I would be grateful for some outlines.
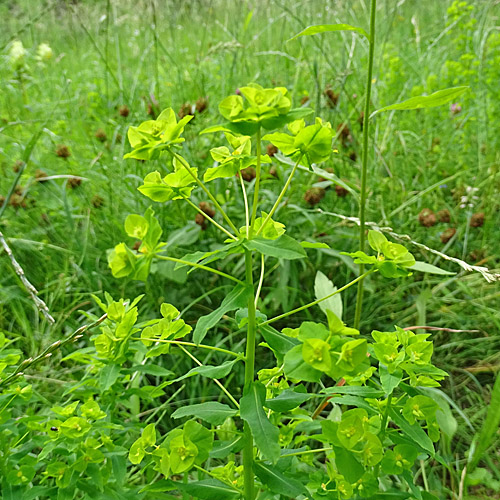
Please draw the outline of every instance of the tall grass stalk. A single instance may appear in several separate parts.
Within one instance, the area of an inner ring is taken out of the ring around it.
[[[371,90],[372,82],[373,66],[375,43],[375,30],[376,0],[371,0],[370,15],[369,48],[368,70],[367,73],[363,122],[363,146],[362,157],[361,190],[359,216],[360,221],[359,244],[360,251],[365,251],[366,242],[365,233],[365,220],[366,204],[368,152],[369,136],[369,123]],[[354,328],[359,329],[360,320],[362,311],[363,295],[363,280],[360,280],[358,284],[356,306],[354,324]],[[364,265],[361,263],[359,271],[361,275],[364,273]]]

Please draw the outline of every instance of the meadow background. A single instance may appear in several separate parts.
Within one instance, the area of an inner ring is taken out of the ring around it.
[[[368,47],[363,38],[344,32],[286,42],[309,24],[344,23],[367,27],[369,6],[364,0],[149,1],[59,1],[5,0],[0,3],[0,195],[6,196],[31,138],[43,123],[43,131],[31,154],[18,189],[1,218],[0,228],[20,264],[57,321],[50,326],[34,307],[5,253],[0,254],[0,329],[28,357],[87,322],[85,312],[98,314],[93,297],[108,292],[115,298],[147,294],[140,306],[142,317],[153,317],[164,300],[176,305],[189,323],[217,307],[228,288],[205,274],[175,271],[170,263],[156,264],[147,283],[112,278],[105,253],[127,237],[122,224],[129,213],[143,214],[151,202],[136,191],[146,173],[162,166],[121,159],[129,151],[126,130],[169,106],[185,113],[197,108],[194,119],[186,129],[185,157],[202,169],[212,165],[209,148],[219,145],[215,136],[198,136],[202,129],[219,121],[217,102],[251,81],[267,87],[287,86],[296,105],[307,104],[337,129],[336,153],[327,165],[346,188],[345,192],[305,170],[289,192],[287,216],[280,220],[296,238],[326,242],[331,248],[319,250],[306,264],[287,261],[283,267],[266,271],[260,309],[282,311],[308,302],[318,268],[340,287],[357,275],[357,268],[339,252],[356,250],[357,226],[337,216],[357,217],[361,150],[361,114]],[[472,90],[451,106],[416,112],[385,113],[373,121],[374,148],[370,153],[367,219],[450,256],[493,269],[500,268],[500,180],[499,165],[500,60],[499,1],[489,0],[463,2],[419,0],[379,0],[372,101],[375,108],[446,87],[468,85]],[[461,267],[412,244],[408,247],[418,258],[457,274],[451,276],[417,275],[398,281],[367,280],[362,331],[423,324],[469,332],[435,331],[435,364],[451,374],[445,385],[459,428],[453,442],[453,452],[460,456],[470,447],[474,430],[480,429],[500,361],[500,293],[497,283],[488,283],[480,273],[465,273]],[[195,211],[172,203],[154,206],[173,255],[212,248],[218,240],[211,228],[204,230],[195,223]],[[61,381],[77,379],[86,369],[58,359],[43,364],[31,375],[38,391],[49,386],[51,403],[63,390]],[[263,200],[278,192],[283,183],[283,167],[278,164],[263,182]],[[8,51],[16,39],[26,48],[23,70],[12,66]],[[198,399],[208,388],[201,385],[180,391],[173,405]],[[342,296],[346,321],[354,316],[355,289]],[[326,188],[325,196],[314,206],[303,198],[311,187]],[[497,446],[493,446],[487,460],[493,475],[500,481]],[[40,43],[49,44],[53,56],[40,63],[35,56]],[[233,199],[228,184],[218,181],[216,192],[224,200]],[[215,342],[227,337],[229,328],[222,323],[212,334]],[[228,212],[243,223],[242,208],[235,199]],[[291,327],[316,313],[309,311],[290,320]],[[223,265],[241,267],[243,262],[233,261]],[[77,347],[86,348],[85,338]]]

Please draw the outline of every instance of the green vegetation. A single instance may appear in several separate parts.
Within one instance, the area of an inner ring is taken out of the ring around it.
[[[463,499],[496,498],[500,489],[498,425],[500,420],[498,280],[499,166],[498,146],[499,14],[495,1],[395,2],[384,0],[341,2],[212,2],[146,1],[31,2],[20,0],[0,4],[4,29],[0,39],[0,172],[0,487],[2,499],[190,499]]]

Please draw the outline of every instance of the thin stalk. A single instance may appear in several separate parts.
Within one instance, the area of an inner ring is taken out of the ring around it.
[[[256,314],[254,293],[251,293],[248,299],[248,317],[245,364],[245,378],[244,389],[248,388],[254,379],[255,359],[256,329]],[[254,500],[255,496],[255,491],[253,465],[254,443],[250,428],[245,420],[244,425],[245,445],[243,449],[244,487],[244,496],[245,500]],[[251,251],[245,249],[246,286],[253,288],[253,259]]]
[[[256,140],[256,155],[257,159],[256,170],[256,175],[254,189],[254,193],[252,209],[250,229],[250,237],[252,237],[256,216],[258,205],[258,201],[260,185],[261,169],[261,131],[260,126],[257,131]]]
[[[242,192],[244,200],[245,211],[246,231],[246,236],[248,240],[249,238],[249,232],[250,220],[249,213],[248,200],[242,176],[238,175],[241,184]]]
[[[383,444],[387,428],[388,417],[392,402],[392,394],[390,394],[387,399],[386,407],[382,418],[380,440],[382,444]],[[377,476],[380,467],[380,463],[378,463],[375,467],[375,476]]]
[[[261,233],[268,222],[270,220],[277,209],[289,187],[293,177],[299,165],[303,155],[300,155],[289,176],[283,188],[274,205],[266,218],[257,232],[256,235],[257,236]]]
[[[255,295],[255,299],[254,304],[255,302],[255,306],[257,309],[257,305],[260,294],[262,287],[265,271],[265,258],[264,254],[261,254],[261,271],[258,285],[257,290]]]
[[[226,354],[230,355],[237,358],[242,358],[242,355],[229,350],[228,350],[214,346],[207,345],[203,344],[198,344],[190,342],[173,340],[163,339],[149,338],[142,337],[134,340],[148,341],[161,343],[165,343],[182,346],[188,346],[210,350],[217,351]]]
[[[181,156],[175,152],[169,149],[168,151],[179,161],[202,189],[214,204],[226,221],[232,230],[238,235],[238,230],[212,194],[200,180],[196,174],[193,171],[185,159]]]
[[[266,321],[258,324],[259,327],[264,326],[289,316],[298,312],[302,311],[320,303],[328,299],[337,294],[342,292],[361,280],[362,280],[368,275],[377,271],[372,269],[366,272],[352,281],[328,295],[320,299],[318,299],[305,305],[288,312],[282,314]]]
[[[365,235],[366,192],[368,155],[370,103],[372,80],[375,43],[375,28],[376,0],[371,0],[370,17],[369,48],[369,52],[368,67],[366,85],[364,114],[363,121],[363,142],[362,161],[361,186],[359,216],[360,221],[359,244],[360,250],[364,251],[366,246]],[[362,310],[363,296],[363,281],[361,280],[358,285],[355,315],[354,322],[354,328],[359,329]],[[361,263],[359,272],[363,275],[365,267]]]
[[[167,256],[160,255],[156,255],[156,257],[162,260],[170,261],[204,270],[222,276],[235,282],[239,284],[244,284],[242,281],[230,275],[216,269],[212,268],[199,264]]]
[[[208,220],[213,224],[220,230],[230,237],[232,239],[238,242],[238,238],[236,237],[227,230],[222,226],[219,224],[202,210],[188,198],[184,197],[183,199]]]
[[[219,380],[215,379],[213,379],[214,381],[233,403],[237,408],[239,408],[239,404],[234,398],[232,395]],[[203,364],[193,355],[186,349],[181,345],[179,345],[180,349],[194,361],[199,365],[197,366],[203,366]]]

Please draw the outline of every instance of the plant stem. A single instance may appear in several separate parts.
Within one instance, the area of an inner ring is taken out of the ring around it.
[[[202,215],[219,229],[227,235],[232,239],[238,242],[238,238],[232,234],[222,226],[219,224],[202,210],[188,198],[184,197],[183,199]]]
[[[362,280],[368,275],[377,271],[372,269],[366,272],[357,278],[340,288],[328,295],[320,299],[318,299],[305,305],[270,319],[262,323],[259,323],[258,326],[264,326],[306,309],[318,304],[345,290],[361,280]]]
[[[245,364],[245,375],[244,390],[248,388],[254,379],[255,355],[256,331],[256,313],[254,293],[251,293],[248,299],[248,317]],[[254,443],[250,428],[245,420],[244,427],[245,445],[243,451],[244,484],[245,500],[254,500],[255,496],[253,465]],[[251,251],[245,249],[246,286],[253,288],[253,259]]]
[[[266,218],[257,232],[256,235],[257,236],[262,232],[265,226],[271,218],[277,209],[281,201],[289,187],[293,177],[298,167],[303,155],[301,154],[298,159],[291,172],[283,188],[274,205]]]
[[[261,271],[257,289],[255,296],[255,300],[254,302],[256,309],[262,287],[265,271],[265,258],[264,254],[261,254]]]
[[[170,261],[193,267],[207,271],[222,276],[226,278],[234,281],[239,284],[243,284],[243,282],[232,276],[216,269],[192,262],[167,256],[160,255],[156,255],[157,258],[163,260]]]
[[[236,234],[238,234],[238,230],[212,194],[198,177],[192,169],[184,158],[175,152],[168,149],[168,150],[184,167],[202,189],[212,202],[219,211],[230,227]]]
[[[359,244],[360,251],[365,251],[365,222],[366,200],[367,167],[368,161],[369,125],[370,104],[372,80],[375,42],[375,28],[376,0],[371,0],[370,16],[369,49],[369,54],[365,96],[365,104],[363,120],[363,142],[362,161],[361,184],[360,202],[359,217],[360,221]],[[363,281],[361,280],[358,285],[355,315],[354,322],[354,328],[359,329],[362,310],[363,294]],[[364,274],[364,265],[360,264],[360,274]]]
[[[241,185],[244,202],[245,210],[246,232],[246,236],[248,240],[249,238],[249,232],[250,220],[249,213],[248,200],[242,176],[238,175]]]
[[[257,131],[256,138],[256,155],[257,159],[256,170],[256,175],[254,189],[254,193],[252,209],[250,229],[250,238],[252,237],[256,216],[258,205],[258,200],[260,184],[261,170],[261,131],[260,126]]]
[[[390,407],[391,409],[392,398],[392,394],[390,394],[387,399],[386,406],[382,419],[381,428],[381,432],[379,438],[382,444],[383,445],[386,432],[389,413]],[[374,473],[376,477],[377,476],[380,468],[380,463],[378,463],[375,467]]]

